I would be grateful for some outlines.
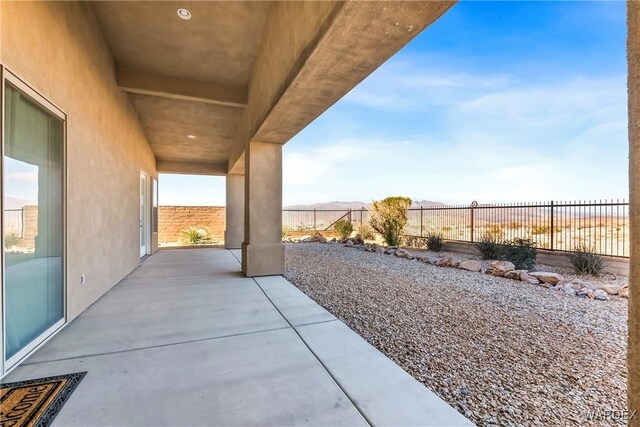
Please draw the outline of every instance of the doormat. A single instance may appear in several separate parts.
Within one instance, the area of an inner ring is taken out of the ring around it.
[[[4,384],[0,384],[0,426],[23,427],[45,427],[50,425],[67,400],[85,375],[86,372],[70,374]]]

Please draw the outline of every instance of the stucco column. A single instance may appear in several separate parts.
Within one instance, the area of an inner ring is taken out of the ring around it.
[[[278,144],[251,142],[245,153],[245,207],[244,240],[242,247],[242,270],[247,277],[284,274],[284,246],[282,242],[282,146]]]
[[[230,249],[240,249],[244,238],[244,183],[245,179],[244,175],[226,175],[226,204],[225,208],[226,220],[226,227],[224,235],[225,248]]]
[[[630,265],[629,316],[628,325],[629,335],[628,358],[628,408],[631,412],[638,411],[633,419],[628,420],[630,426],[640,426],[640,1],[627,1],[627,9],[628,36],[627,41],[628,65],[629,150],[630,160],[629,166],[630,178],[630,234],[631,238]]]

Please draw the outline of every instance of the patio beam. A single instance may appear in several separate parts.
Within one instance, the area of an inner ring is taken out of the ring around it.
[[[238,165],[249,141],[255,141],[284,144],[317,117],[359,83],[418,34],[453,6],[456,1],[428,2],[415,1],[397,2],[349,2],[277,2],[271,8],[264,32],[260,51],[257,56],[250,86],[248,104],[239,125],[229,161],[229,171],[237,171]]]
[[[216,175],[214,176],[226,175],[226,163],[222,162],[215,163],[199,162],[190,162],[166,160],[157,159],[156,162],[156,169],[158,173],[182,174],[201,175]]]
[[[245,108],[247,103],[247,88],[232,86],[209,82],[203,82],[171,76],[156,74],[138,70],[120,69],[117,72],[117,85],[125,92],[182,100],[206,103],[239,108]]]
[[[629,338],[627,363],[629,372],[628,379],[628,408],[630,412],[639,411],[629,421],[629,426],[640,426],[640,1],[627,1],[627,16],[628,96],[629,156],[630,208],[630,277],[628,327]]]

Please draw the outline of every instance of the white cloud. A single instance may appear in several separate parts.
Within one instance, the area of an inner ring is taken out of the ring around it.
[[[369,200],[393,194],[408,195],[415,198],[464,203],[477,200],[485,202],[613,197],[624,197],[626,193],[626,88],[624,76],[607,77],[559,76],[555,81],[522,81],[512,76],[500,74],[469,74],[431,70],[395,64],[377,72],[341,101],[342,111],[357,110],[360,117],[368,110],[382,112],[392,118],[407,115],[428,119],[437,115],[438,121],[416,131],[398,128],[399,138],[380,138],[375,123],[346,131],[330,143],[319,148],[304,147],[304,133],[285,148],[285,199],[286,204],[341,200]],[[414,134],[409,140],[406,132]]]

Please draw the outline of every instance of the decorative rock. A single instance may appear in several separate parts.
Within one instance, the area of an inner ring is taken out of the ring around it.
[[[601,290],[606,292],[609,295],[617,295],[622,291],[623,287],[619,285],[609,284],[602,284],[597,287],[597,290]]]
[[[361,235],[360,234],[356,234],[356,235],[353,239],[355,245],[362,245],[365,243]]]
[[[563,276],[559,274],[555,273],[547,272],[531,272],[530,275],[536,278],[542,282],[552,285],[555,285],[564,280]]]
[[[502,277],[506,273],[510,271],[515,270],[515,265],[508,261],[492,261],[486,271],[486,274],[490,274],[496,276]]]
[[[413,259],[413,255],[408,251],[404,249],[400,248],[396,250],[395,255],[402,258]]]
[[[538,279],[532,276],[527,272],[529,271],[522,271],[520,274],[520,280],[524,282],[526,282],[530,284],[538,285],[540,282]]]
[[[600,289],[596,289],[598,290],[593,291],[594,298],[598,300],[609,300],[609,298],[608,294],[604,291]]]
[[[379,254],[384,254],[385,252],[385,248],[380,246],[376,246],[375,252]]]
[[[563,285],[559,285],[557,286],[561,286],[561,290],[565,293],[573,296],[574,295],[576,294],[576,291],[571,284],[565,284]]]
[[[628,298],[629,296],[629,285],[625,286],[620,290],[619,295],[620,296],[624,298]]]
[[[329,242],[330,243],[336,243],[337,241],[337,239],[336,238],[332,238]]]
[[[520,280],[520,276],[522,272],[525,272],[522,270],[512,270],[506,272],[503,277],[513,280]]]
[[[351,240],[347,240],[345,244],[346,247],[353,247],[354,245],[353,241]]]
[[[458,266],[458,268],[461,269],[474,272],[478,272],[481,271],[482,267],[481,263],[479,261],[473,260],[462,261]]]
[[[438,259],[437,259],[434,265],[442,267],[449,267],[453,265],[454,263],[452,257],[448,256],[444,256]]]

